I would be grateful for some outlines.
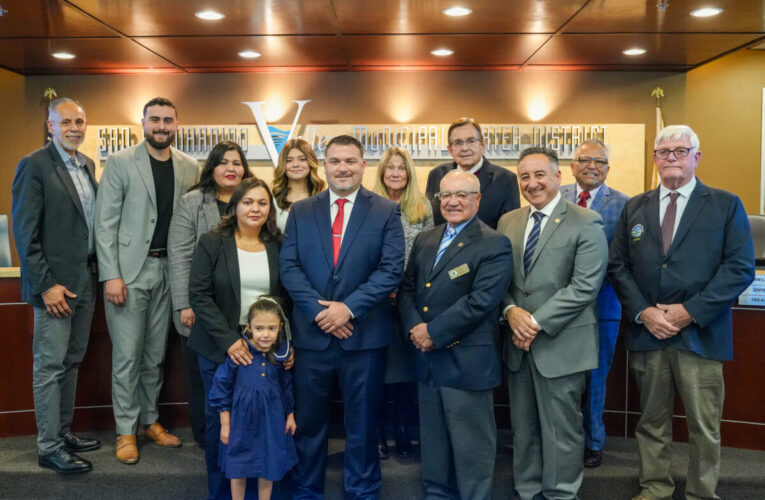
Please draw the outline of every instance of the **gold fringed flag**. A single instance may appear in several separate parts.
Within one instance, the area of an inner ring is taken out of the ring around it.
[[[656,136],[664,128],[663,107],[662,109],[664,94],[662,87],[655,87],[650,95],[656,99]],[[660,182],[656,163],[654,160],[652,168],[651,182],[650,189],[654,189],[658,187]]]

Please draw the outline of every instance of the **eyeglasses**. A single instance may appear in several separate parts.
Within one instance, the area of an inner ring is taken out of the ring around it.
[[[677,159],[682,159],[687,157],[694,147],[687,148],[685,147],[682,147],[672,150],[664,148],[658,150],[654,150],[654,154],[661,159],[668,159],[671,153],[673,153]]]
[[[608,165],[608,160],[603,158],[581,157],[577,157],[574,161],[579,164],[585,166],[591,164],[593,161],[597,167],[602,168]]]
[[[443,191],[435,194],[435,197],[442,201],[446,200],[447,201],[455,198],[459,201],[463,201],[467,200],[470,195],[475,195],[479,192],[471,191],[461,191],[453,192]]]
[[[472,147],[482,142],[482,140],[475,137],[473,137],[466,140],[459,139],[451,142],[450,145],[451,147],[460,148],[466,144],[470,147]]]

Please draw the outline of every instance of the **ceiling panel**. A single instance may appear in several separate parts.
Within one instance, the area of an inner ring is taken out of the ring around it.
[[[78,36],[82,37],[114,35],[113,31],[98,21],[93,19],[67,3],[62,1],[38,0],[3,0],[0,5],[7,12],[0,17],[0,37],[67,37]]]
[[[531,34],[519,35],[379,35],[345,36],[352,66],[450,66],[502,66],[522,64],[549,35]],[[453,50],[455,54],[445,57],[433,56],[430,51],[442,48]]]
[[[527,64],[578,65],[596,64],[605,65],[654,65],[658,67],[665,65],[693,66],[708,60],[720,54],[756,39],[756,35],[698,34],[565,34],[553,37]],[[648,51],[640,56],[625,56],[621,51],[634,47],[644,48]]]
[[[82,38],[60,39],[30,38],[26,39],[0,39],[0,65],[25,74],[53,73],[78,73],[80,69],[101,69],[107,72],[122,69],[149,69],[173,67],[173,65],[130,40],[121,38],[86,39]],[[50,54],[57,51],[69,52],[77,55],[76,59],[66,60],[54,59]]]
[[[552,33],[582,6],[587,0],[463,0],[455,2],[428,0],[334,0],[333,4],[336,11],[341,31],[348,34],[391,33]],[[472,8],[473,14],[462,17],[450,17],[443,14],[442,10],[455,5]]]
[[[241,37],[172,37],[138,38],[139,43],[169,59],[181,67],[205,67],[210,68],[223,67],[306,66],[318,67],[325,66],[346,66],[347,61],[341,40],[335,36],[257,36]],[[252,50],[259,52],[262,56],[255,59],[244,59],[238,56],[239,51]]]
[[[181,35],[200,36],[219,35],[223,36],[259,34],[335,34],[335,27],[330,0],[269,0],[265,1],[221,0],[129,0],[70,0],[77,6],[128,36],[166,36]],[[204,21],[195,17],[195,11],[213,9],[225,15],[224,19],[217,21]]]
[[[593,0],[565,27],[564,32],[607,32],[611,33],[632,32],[765,32],[765,3],[761,0],[705,0],[667,1],[668,6],[664,11],[657,7],[659,0]],[[690,12],[695,9],[710,6],[723,8],[723,12],[717,16],[702,18],[690,16]]]

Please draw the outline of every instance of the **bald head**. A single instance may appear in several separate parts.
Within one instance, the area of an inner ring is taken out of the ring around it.
[[[440,209],[443,217],[450,225],[455,226],[467,221],[477,214],[481,196],[480,191],[480,182],[474,174],[455,168],[443,177],[440,184]]]

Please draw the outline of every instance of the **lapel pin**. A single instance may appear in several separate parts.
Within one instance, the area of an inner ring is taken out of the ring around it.
[[[457,245],[458,247],[462,247],[464,244],[463,242],[459,242]]]
[[[555,217],[557,218],[554,219],[554,223],[560,223],[560,218]]]

